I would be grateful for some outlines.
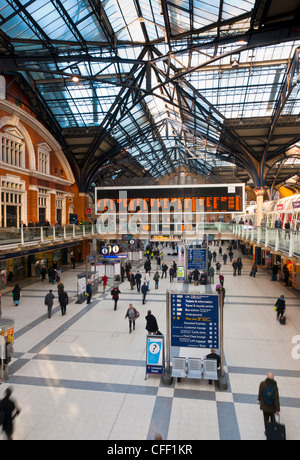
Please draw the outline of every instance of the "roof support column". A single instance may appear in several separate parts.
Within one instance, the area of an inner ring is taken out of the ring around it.
[[[257,227],[260,227],[263,215],[262,209],[263,211],[264,194],[266,190],[266,187],[257,187],[253,189],[256,195],[257,209]]]

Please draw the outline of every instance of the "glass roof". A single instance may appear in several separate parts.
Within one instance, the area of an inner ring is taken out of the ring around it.
[[[27,81],[34,81],[35,87],[47,105],[61,129],[98,127],[107,129],[109,134],[155,175],[166,172],[176,164],[191,164],[196,158],[198,166],[210,167],[228,159],[220,156],[220,142],[224,121],[230,119],[244,119],[273,116],[286,78],[287,68],[300,44],[300,40],[275,43],[268,37],[255,46],[247,44],[247,34],[253,25],[253,15],[260,0],[174,0],[166,2],[159,0],[105,0],[97,2],[86,0],[22,0],[18,2],[3,0],[0,7],[0,29],[10,40],[18,67]],[[281,111],[281,115],[292,116],[300,114],[298,67],[292,76],[294,84]],[[72,80],[75,75],[80,79],[77,83]]]

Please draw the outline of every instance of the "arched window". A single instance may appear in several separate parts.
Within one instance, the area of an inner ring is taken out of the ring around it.
[[[0,158],[2,162],[16,167],[25,168],[25,144],[23,141],[23,137],[19,130],[15,128],[7,128],[5,131],[0,133],[1,142],[0,145],[1,152],[0,153]]]

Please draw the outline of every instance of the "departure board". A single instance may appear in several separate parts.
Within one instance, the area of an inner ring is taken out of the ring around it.
[[[138,212],[143,213],[161,214],[166,212],[191,214],[204,213],[239,213],[244,211],[244,203],[245,191],[244,184],[213,184],[215,185],[153,186],[125,187],[99,187],[95,188],[95,192],[96,214],[110,213],[129,214]]]

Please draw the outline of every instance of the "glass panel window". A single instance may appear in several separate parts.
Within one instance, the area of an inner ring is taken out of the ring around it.
[[[1,151],[0,157],[3,163],[18,167],[25,168],[25,145],[20,134],[17,130],[9,129],[5,132],[0,133],[1,141],[0,145]]]
[[[49,175],[50,171],[50,147],[45,143],[43,143],[38,145],[38,171],[45,174]]]

